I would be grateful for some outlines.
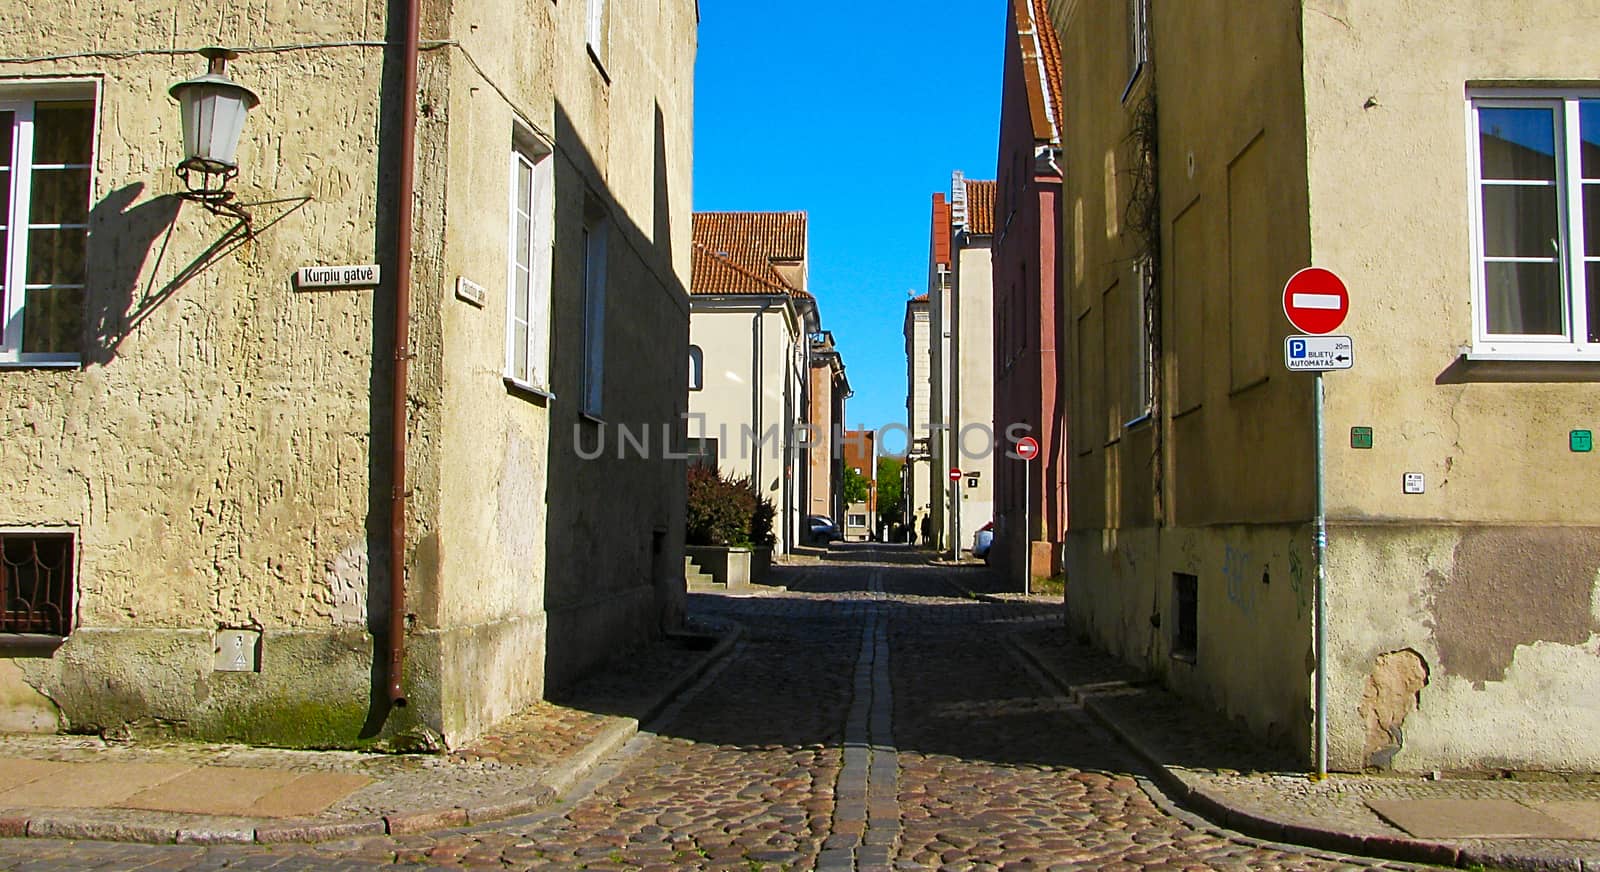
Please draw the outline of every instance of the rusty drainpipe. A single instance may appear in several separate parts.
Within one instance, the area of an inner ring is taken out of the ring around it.
[[[390,525],[388,645],[386,669],[388,700],[397,708],[408,704],[401,682],[404,658],[406,513],[409,334],[413,229],[414,166],[417,111],[420,0],[407,0],[402,88],[401,148],[396,210],[397,227],[395,277],[394,370],[392,417],[392,486]]]

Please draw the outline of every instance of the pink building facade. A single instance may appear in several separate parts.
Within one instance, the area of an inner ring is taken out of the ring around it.
[[[1060,48],[1041,0],[1011,0],[1004,70],[993,247],[995,426],[1003,455],[996,456],[995,497],[996,533],[993,560],[1006,574],[1020,576],[1025,558],[1034,577],[1060,574],[1068,519],[1068,471],[1072,448],[1068,443],[1064,386],[1058,367],[1065,358],[1066,312],[1058,309],[1063,298],[1058,251],[1062,181],[1059,165],[1062,125]],[[1014,455],[1009,434],[1024,430],[1037,439],[1041,450],[1037,460],[1025,463]]]

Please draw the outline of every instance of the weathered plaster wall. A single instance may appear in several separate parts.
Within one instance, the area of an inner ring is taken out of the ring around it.
[[[1302,526],[1229,525],[1220,527],[1073,531],[1068,538],[1068,626],[1118,656],[1159,676],[1168,687],[1234,719],[1275,744],[1309,753],[1311,738],[1310,706],[1314,653],[1310,641],[1315,572],[1309,549],[1310,528]],[[1174,577],[1177,572],[1197,577],[1196,650],[1192,659],[1174,656],[1174,641],[1179,622]]]
[[[553,132],[557,143],[553,374],[556,399],[549,404],[549,494],[544,595],[549,641],[544,671],[546,688],[561,687],[593,667],[680,623],[684,606],[683,565],[684,462],[668,456],[663,433],[680,434],[687,405],[688,303],[692,162],[693,65],[697,40],[697,11],[690,0],[607,2],[607,44],[597,65],[583,43],[585,4],[563,3],[550,7],[561,23],[556,51]],[[605,357],[601,422],[579,417],[581,373],[583,219],[603,214],[608,223]],[[647,452],[623,447],[618,437],[622,426],[652,434]],[[588,459],[598,443],[608,451]],[[484,25],[494,39],[496,21]]]
[[[381,49],[357,45],[245,55],[229,71],[263,95],[240,148],[239,200],[256,205],[256,238],[212,251],[232,223],[175,200],[180,121],[165,88],[202,70],[198,55],[155,53],[18,63],[37,53],[114,52],[194,46],[382,40],[385,28],[381,3],[338,7],[272,2],[241,4],[219,13],[177,3],[99,6],[91,16],[19,6],[0,28],[1,76],[89,76],[102,83],[91,219],[89,310],[83,370],[0,370],[0,525],[66,524],[78,528],[80,553],[76,632],[52,657],[11,660],[30,686],[55,699],[69,728],[114,727],[126,720],[160,718],[179,731],[298,744],[353,742],[367,711],[371,648],[365,627],[383,583],[368,571],[382,536],[368,525],[369,498],[386,474],[368,451],[388,420],[369,400],[390,369],[374,348],[385,290],[294,293],[288,278],[302,264],[379,262],[377,158],[384,76]],[[222,676],[211,671],[212,633],[220,626],[254,626],[264,631],[261,673]],[[417,455],[418,513],[426,515],[430,455]],[[413,396],[425,400],[438,390],[425,365],[413,381]],[[428,336],[425,293],[419,303],[419,341]],[[435,66],[425,62],[424,85],[436,94]],[[431,426],[424,413],[414,425],[424,435]]]
[[[1306,523],[1313,509],[1310,383],[1284,374],[1276,359],[1284,333],[1277,288],[1309,259],[1298,17],[1293,3],[1152,3],[1152,63],[1131,80],[1126,4],[1052,4],[1062,30],[1066,105],[1073,108],[1063,155],[1068,350],[1060,362],[1070,399],[1071,499],[1067,600],[1070,626],[1273,741],[1309,753],[1311,542]],[[1161,346],[1156,419],[1144,421],[1138,382],[1142,291],[1131,266],[1143,252],[1159,252]],[[1170,656],[1177,620],[1174,573],[1197,577],[1197,650],[1193,663]],[[1136,145],[1155,134],[1155,224],[1142,222],[1143,157]]]
[[[1333,760],[1343,768],[1374,762],[1357,702],[1380,657],[1402,649],[1419,654],[1430,676],[1405,720],[1391,765],[1404,769],[1490,767],[1594,770],[1600,763],[1600,746],[1588,728],[1600,715],[1600,672],[1593,601],[1600,556],[1595,547],[1594,455],[1568,451],[1568,431],[1592,426],[1600,412],[1589,372],[1561,375],[1545,365],[1470,371],[1457,361],[1473,335],[1468,86],[1479,81],[1554,86],[1600,80],[1592,38],[1600,13],[1586,2],[1387,5],[1315,0],[1305,5],[1305,69],[1313,260],[1340,273],[1352,291],[1347,327],[1357,347],[1357,369],[1328,377],[1329,510],[1335,526],[1330,577],[1334,656]],[[1350,449],[1349,427],[1374,427],[1372,450]],[[1425,473],[1427,493],[1404,495],[1400,482],[1405,472]]]

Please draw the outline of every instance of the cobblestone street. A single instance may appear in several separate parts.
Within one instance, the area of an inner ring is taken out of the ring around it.
[[[917,564],[901,549],[845,548],[833,551],[827,561],[783,569],[780,578],[790,589],[749,597],[696,596],[690,606],[695,615],[741,623],[746,632],[732,656],[711,670],[686,697],[559,804],[539,813],[477,827],[307,845],[255,846],[142,845],[19,839],[0,840],[0,869],[354,869],[381,866],[465,866],[522,869],[1140,869],[1306,869],[1402,866],[1255,841],[1215,830],[1154,794],[1130,755],[1072,704],[1044,687],[1005,642],[1007,635],[1060,622],[1059,606],[1039,599],[984,603],[962,595],[949,569]]]

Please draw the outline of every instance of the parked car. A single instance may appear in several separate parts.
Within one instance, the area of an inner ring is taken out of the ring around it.
[[[994,532],[994,522],[990,521],[975,532],[971,553],[975,557],[984,559],[988,564],[992,547]]]
[[[825,544],[831,541],[844,539],[843,533],[833,521],[825,516],[811,515],[808,519],[808,540],[815,544]]]

